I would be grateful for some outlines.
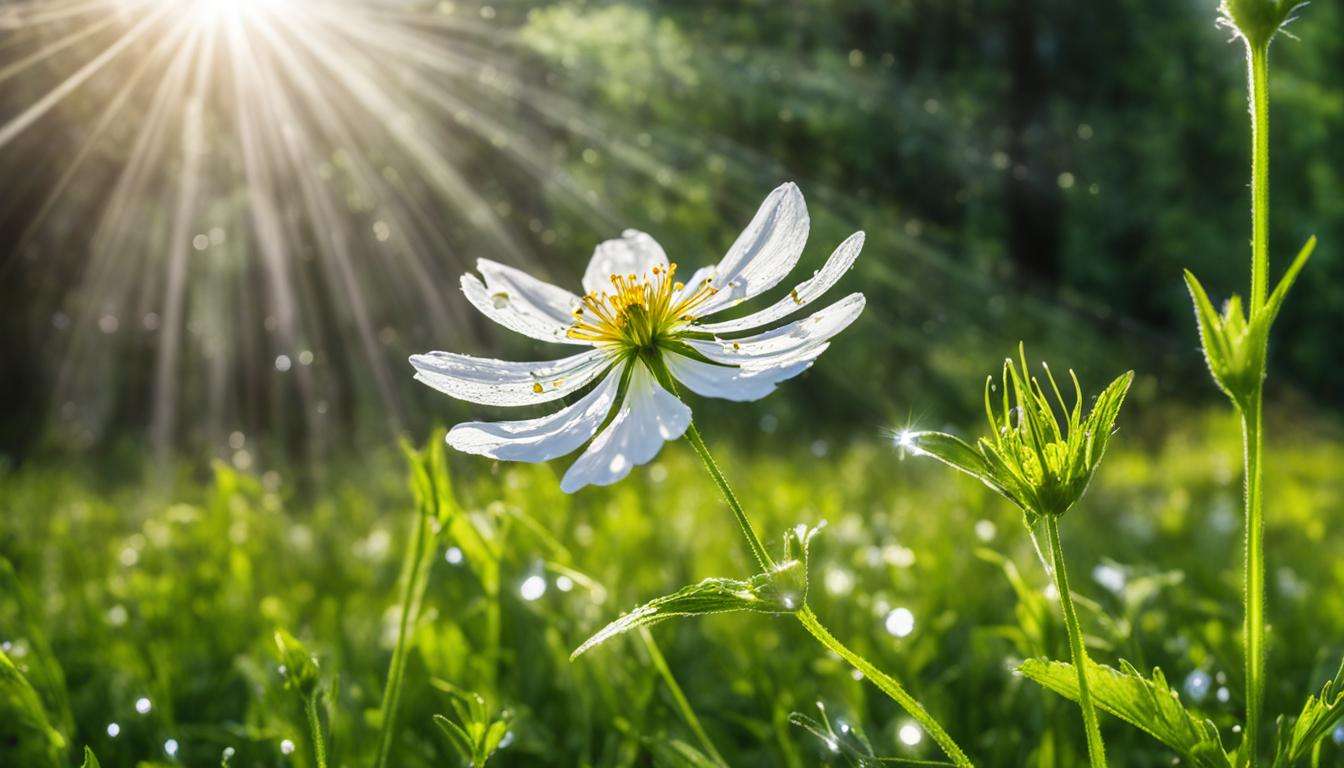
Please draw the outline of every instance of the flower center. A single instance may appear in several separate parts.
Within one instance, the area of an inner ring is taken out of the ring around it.
[[[610,344],[634,351],[654,348],[660,340],[670,338],[694,321],[693,311],[718,291],[708,279],[688,292],[683,284],[675,281],[676,263],[664,268],[655,265],[647,278],[634,275],[610,275],[610,289],[586,294],[574,314],[575,322],[566,333],[570,338],[601,344]]]

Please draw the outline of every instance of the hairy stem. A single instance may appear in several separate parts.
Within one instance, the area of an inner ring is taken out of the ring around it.
[[[381,720],[375,768],[386,768],[390,755],[411,637],[411,628],[417,616],[428,581],[426,577],[429,566],[426,554],[432,538],[430,516],[418,510],[416,517],[416,526],[405,552],[402,567],[403,587],[401,597],[401,609],[396,640],[380,709]]]
[[[318,705],[321,694],[315,691],[312,695],[305,697],[305,710],[313,744],[315,761],[317,768],[327,768],[327,754],[326,741],[321,722]]]
[[[648,628],[642,625],[638,630],[642,641],[657,671],[667,686],[681,715],[705,751],[718,766],[728,765],[711,740],[678,683]]]
[[[1239,409],[1242,419],[1245,473],[1245,519],[1244,628],[1247,719],[1245,749],[1251,768],[1258,763],[1263,708],[1265,656],[1264,639],[1264,527],[1262,503],[1263,443],[1262,427],[1263,386],[1258,384]],[[1251,317],[1255,318],[1263,310],[1268,288],[1269,137],[1268,43],[1253,45],[1248,42],[1247,53],[1252,142],[1252,214]],[[1258,381],[1263,381],[1265,372],[1262,366]]]
[[[1248,76],[1250,92],[1249,103],[1252,127],[1252,274],[1250,304],[1251,316],[1258,314],[1266,302],[1268,286],[1268,211],[1269,181],[1269,119],[1268,68],[1268,44],[1253,45],[1248,42]]]
[[[718,486],[725,500],[733,512],[743,535],[762,572],[769,572],[774,566],[773,562],[743,510],[739,501],[706,446],[694,422],[687,428],[686,437],[701,459],[708,472]]]
[[[862,656],[845,646],[824,627],[809,606],[805,605],[793,614],[807,631],[825,647],[835,653],[860,672],[912,716],[957,766],[968,767],[974,765],[933,716],[893,678],[883,672]]]
[[[1088,658],[1079,622],[1071,596],[1057,519],[1055,515],[1046,515],[1047,534],[1052,555],[1052,561],[1056,587],[1063,610],[1073,664],[1077,673],[1079,692],[1079,702],[1083,718],[1090,764],[1094,768],[1106,768],[1104,745],[1100,734],[1098,717],[1091,697],[1087,676]]]
[[[1265,649],[1264,645],[1265,601],[1264,525],[1262,499],[1263,447],[1261,393],[1257,391],[1250,404],[1242,413],[1245,472],[1245,527],[1244,620],[1247,721],[1245,740],[1251,767],[1255,766],[1258,758],[1264,690]]]

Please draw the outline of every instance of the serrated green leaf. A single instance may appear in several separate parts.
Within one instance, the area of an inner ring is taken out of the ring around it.
[[[742,611],[773,614],[791,613],[801,605],[801,596],[782,592],[776,587],[782,577],[794,569],[806,567],[801,561],[794,560],[782,564],[774,573],[757,575],[746,581],[722,578],[710,578],[648,602],[610,623],[579,646],[571,655],[573,659],[614,637],[637,628],[649,626],[674,618]]]
[[[1088,678],[1091,696],[1098,708],[1144,731],[1175,751],[1191,765],[1200,768],[1233,768],[1233,762],[1222,745],[1217,729],[1209,720],[1200,718],[1186,710],[1160,670],[1155,668],[1148,679],[1123,660],[1121,670],[1090,662]],[[1071,663],[1030,658],[1018,668],[1019,673],[1055,692],[1076,702],[1078,694],[1077,674]]]
[[[1198,329],[1201,343],[1210,371],[1217,381],[1220,371],[1226,370],[1231,356],[1226,341],[1223,336],[1221,319],[1201,284],[1192,272],[1185,270],[1184,277],[1195,308]]]
[[[1332,680],[1326,683],[1318,695],[1309,696],[1295,720],[1286,740],[1282,735],[1284,724],[1280,719],[1281,734],[1275,764],[1276,768],[1286,768],[1307,757],[1318,743],[1331,731],[1332,727],[1344,717],[1344,663]]]

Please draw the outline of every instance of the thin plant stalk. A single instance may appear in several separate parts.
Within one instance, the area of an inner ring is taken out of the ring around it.
[[[931,714],[893,678],[883,672],[861,655],[844,645],[828,631],[805,601],[802,606],[792,614],[813,637],[825,647],[839,656],[870,680],[915,719],[953,762],[961,768],[972,768],[971,761]],[[743,510],[736,496],[714,460],[693,422],[687,429],[688,440],[699,456],[732,510],[752,554],[767,573],[774,569],[774,564]]]
[[[1046,524],[1056,588],[1063,610],[1072,660],[1077,675],[1079,690],[1079,702],[1083,719],[1090,764],[1093,768],[1106,768],[1104,745],[1100,733],[1098,717],[1091,696],[1087,674],[1089,662],[1079,622],[1071,594],[1056,515],[1045,515]]]
[[[669,689],[678,710],[706,753],[717,765],[726,767],[728,765],[710,738],[682,690],[648,628],[641,625],[638,632],[655,668]]]
[[[314,753],[316,768],[327,768],[327,753],[326,740],[321,721],[318,705],[321,694],[316,692],[309,696],[305,697],[305,712],[310,730]]]
[[[1262,723],[1265,657],[1264,636],[1264,526],[1262,502],[1263,463],[1263,434],[1262,430],[1263,386],[1257,384],[1241,409],[1245,468],[1245,530],[1244,619],[1247,718],[1245,747],[1252,767],[1257,764]],[[1268,41],[1256,44],[1247,43],[1249,95],[1252,141],[1252,250],[1250,316],[1255,318],[1266,304],[1268,287],[1269,133]]]
[[[839,656],[870,680],[915,719],[956,765],[966,768],[974,765],[933,716],[894,679],[882,671],[862,656],[844,645],[828,631],[806,603],[794,614],[805,629],[826,648]]]
[[[427,575],[429,569],[428,554],[432,541],[430,516],[418,509],[416,526],[405,552],[402,566],[403,582],[400,613],[396,640],[380,709],[380,724],[376,768],[386,768],[390,756],[412,631],[428,582]]]

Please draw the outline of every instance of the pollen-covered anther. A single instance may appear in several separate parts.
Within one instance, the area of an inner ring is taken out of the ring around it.
[[[673,264],[652,266],[644,277],[634,274],[610,274],[610,288],[586,294],[573,314],[576,322],[566,331],[569,338],[600,344],[608,344],[628,349],[641,349],[656,346],[658,342],[682,331],[694,318],[693,310],[713,294],[708,284],[685,296],[684,284],[672,280],[678,268]]]

